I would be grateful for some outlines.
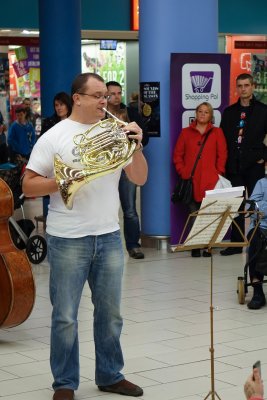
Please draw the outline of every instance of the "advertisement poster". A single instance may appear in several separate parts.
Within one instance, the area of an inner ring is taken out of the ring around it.
[[[226,54],[171,54],[170,101],[170,143],[171,161],[175,145],[182,128],[188,126],[195,117],[195,112],[196,108],[200,103],[207,102],[211,104],[214,110],[214,125],[219,126],[221,119],[221,114],[229,102],[230,61],[230,55]],[[188,213],[185,206],[171,203],[171,245],[177,245],[179,241]],[[170,173],[171,193],[175,185],[177,178],[177,174],[173,163],[171,163]]]
[[[152,137],[160,137],[160,82],[141,82],[140,85],[140,105],[143,119],[147,130],[147,134]]]
[[[40,68],[39,51],[39,47],[30,47],[22,46],[14,50],[9,51],[8,55],[9,59],[10,91],[10,98],[11,104],[17,101],[17,98],[31,97],[36,98],[40,98]]]
[[[230,87],[230,104],[234,103],[238,100],[238,96],[236,92],[236,78],[239,74],[246,73],[252,74],[252,54],[257,54],[257,55],[266,53],[266,36],[252,36],[236,35],[234,36],[226,36],[226,52],[231,54],[231,64]]]
[[[254,92],[255,97],[260,101],[266,104],[267,104],[267,55],[265,54],[252,54],[252,70],[251,72],[253,76],[256,86]]]
[[[82,45],[82,73],[91,72],[99,74],[106,82],[110,81],[114,81],[119,82],[122,87],[122,102],[125,103],[127,98],[126,87],[126,42],[117,42],[116,50],[100,50],[99,44],[94,44]]]

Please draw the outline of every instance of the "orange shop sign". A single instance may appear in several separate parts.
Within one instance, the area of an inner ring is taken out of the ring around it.
[[[230,104],[235,103],[238,99],[238,95],[236,91],[236,78],[239,74],[246,73],[252,74],[252,54],[260,54],[265,53],[266,49],[266,36],[256,35],[258,36],[248,35],[236,35],[230,36],[226,36],[226,52],[231,54],[231,62],[230,85]]]
[[[139,0],[131,0],[131,12],[132,18],[131,25],[131,29],[135,31],[139,30]]]

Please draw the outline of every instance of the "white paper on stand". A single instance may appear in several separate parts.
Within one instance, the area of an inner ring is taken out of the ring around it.
[[[227,217],[223,226],[216,240],[216,243],[221,243],[234,218],[240,207],[244,197],[236,197],[239,196],[243,196],[244,187],[236,187],[234,188],[218,189],[210,191],[206,191],[206,196],[203,200],[199,211],[198,212],[193,225],[183,245],[199,245],[201,246],[208,245],[212,239],[221,220],[223,213],[228,209],[231,214]]]
[[[220,189],[209,190],[205,192],[205,198],[219,198],[217,199],[224,197],[230,198],[231,197],[238,197],[243,196],[243,193],[245,189],[244,186],[241,186],[237,187],[232,187]]]

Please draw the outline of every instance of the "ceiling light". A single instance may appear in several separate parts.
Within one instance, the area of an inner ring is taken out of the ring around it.
[[[39,34],[39,31],[31,31],[24,29],[26,30],[24,30],[20,33],[25,34]]]

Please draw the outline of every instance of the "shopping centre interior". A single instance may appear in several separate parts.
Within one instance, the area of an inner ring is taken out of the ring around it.
[[[244,277],[244,269],[247,259],[245,247],[243,253],[221,258],[218,248],[213,249],[212,264],[210,258],[193,259],[188,251],[172,252],[166,235],[162,241],[152,237],[143,237],[143,250],[146,257],[142,260],[131,259],[124,247],[125,268],[124,272],[121,310],[124,322],[121,340],[125,364],[123,371],[127,379],[143,387],[145,400],[183,400],[218,399],[245,400],[243,386],[256,360],[261,360],[263,381],[267,373],[267,318],[266,307],[256,311],[249,310],[246,305],[251,298],[252,288],[245,295],[244,304],[240,304],[240,281],[238,277]],[[36,287],[36,298],[32,313],[20,326],[0,328],[0,400],[46,400],[53,397],[52,376],[49,363],[50,349],[51,308],[49,297],[49,265],[46,257],[40,264],[31,264]],[[132,92],[139,90],[139,33],[133,26],[133,2],[122,0],[87,1],[82,0],[81,58],[82,70],[101,73],[106,81],[121,78],[124,91],[124,102],[128,102]],[[0,107],[7,124],[11,122],[12,106],[19,104],[24,97],[30,97],[37,106],[41,116],[41,94],[39,50],[38,1],[34,0],[24,2],[23,14],[13,11],[21,8],[21,2],[14,0],[9,5],[6,1],[1,7],[0,24],[0,87]],[[267,30],[265,1],[257,0],[252,3],[247,0],[219,0],[219,13],[218,52],[231,54],[231,66],[238,64],[237,70],[232,70],[233,83],[237,71],[256,72],[260,64],[267,64],[266,44]],[[93,309],[90,290],[85,286],[79,314],[79,325],[81,380],[79,388],[75,395],[76,400],[122,399],[119,395],[100,392],[94,383],[95,359],[93,333]],[[45,237],[45,224],[35,219],[43,213],[42,198],[30,198],[25,200],[23,208],[26,217],[36,224],[32,233]],[[267,90],[267,80],[258,82],[258,95],[264,103]],[[142,214],[142,190],[138,188],[138,213]],[[251,47],[235,48],[235,41],[249,42]],[[19,59],[22,47],[27,52],[28,61],[18,65],[27,58]],[[15,220],[22,219],[22,212],[19,207],[14,213]],[[111,51],[110,46],[102,40],[115,42],[116,49]],[[214,375],[213,370],[213,353],[210,349],[214,349]],[[122,211],[119,224],[123,224]],[[18,69],[26,66],[25,72]],[[161,138],[153,138],[154,143]]]
[[[148,400],[204,400],[212,388],[211,372],[210,303],[211,286],[210,277],[210,258],[192,259],[189,251],[172,253],[166,249],[144,248],[145,260],[132,260],[125,250],[125,268],[124,272],[121,310],[124,320],[122,338],[125,366],[123,370],[126,378],[143,387],[145,393],[141,398]],[[252,291],[250,286],[244,304],[239,304],[237,292],[238,276],[244,277],[245,253],[226,257],[220,256],[219,249],[214,249],[213,262],[214,347],[215,389],[220,399],[244,400],[243,385],[252,370],[252,364],[260,358],[262,365],[262,374],[267,373],[266,363],[267,357],[267,318],[266,307],[256,311],[248,310],[246,303],[250,300]],[[46,258],[42,263],[32,266],[36,287],[36,298],[33,310],[29,318],[19,326],[0,330],[0,398],[6,400],[46,400],[52,398],[53,392],[51,388],[52,377],[49,364],[49,354],[51,305],[49,299],[48,283],[49,279],[49,266]],[[99,392],[94,382],[94,364],[95,360],[92,327],[93,313],[88,286],[84,290],[79,316],[81,383],[75,395],[76,400],[122,399],[120,395]],[[26,217],[32,219],[42,211],[41,199],[32,199],[25,202],[24,209]],[[38,229],[32,233],[43,235],[43,226],[39,222]],[[17,209],[16,218],[21,218],[21,212]]]

